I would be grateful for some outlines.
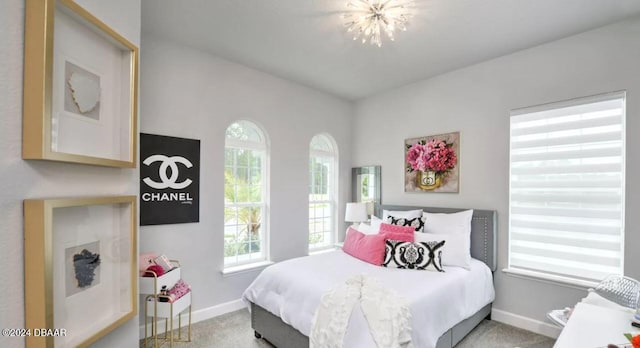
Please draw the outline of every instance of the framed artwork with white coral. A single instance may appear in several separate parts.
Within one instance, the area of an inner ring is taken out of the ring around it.
[[[453,132],[444,134],[413,138],[405,140],[404,148],[405,154],[405,184],[404,182],[405,192],[436,192],[455,193],[459,192],[460,132]]]
[[[23,158],[130,168],[136,167],[137,149],[137,119],[138,47],[72,0],[26,0],[25,5],[25,36],[23,114]]]

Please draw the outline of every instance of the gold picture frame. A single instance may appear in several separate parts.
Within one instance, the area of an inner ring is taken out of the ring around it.
[[[52,330],[50,335],[31,333],[26,339],[26,348],[86,347],[137,315],[138,305],[137,279],[138,275],[137,248],[136,196],[96,197],[52,199],[30,199],[24,201],[25,255],[25,327],[31,330]]]
[[[137,141],[138,47],[133,44],[72,0],[26,0],[25,16],[24,83],[23,104],[23,159],[36,159],[116,167],[136,167]]]

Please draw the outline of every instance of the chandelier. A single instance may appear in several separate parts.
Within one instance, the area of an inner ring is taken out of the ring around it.
[[[347,6],[351,10],[343,15],[348,32],[354,33],[354,40],[361,39],[362,43],[369,42],[381,48],[383,31],[391,41],[394,41],[394,31],[398,29],[406,32],[406,25],[410,16],[409,9],[410,0],[349,0]]]

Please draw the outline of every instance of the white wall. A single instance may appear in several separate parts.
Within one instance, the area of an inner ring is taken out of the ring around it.
[[[3,0],[0,9],[0,96],[0,254],[2,258],[2,270],[0,279],[0,328],[24,328],[23,226],[22,199],[74,196],[138,194],[138,170],[109,168],[38,161],[26,161],[21,159],[22,115],[22,93],[24,18],[24,0]],[[99,0],[76,0],[80,4],[135,44],[140,44],[140,0],[116,0],[107,2]],[[93,347],[138,347],[138,318],[136,317],[96,343]],[[24,340],[18,338],[0,337],[0,347],[24,347]]]
[[[343,221],[344,205],[349,196],[352,105],[339,99],[282,79],[223,60],[207,53],[157,38],[143,32],[141,88],[141,132],[197,139],[201,139],[200,223],[140,227],[140,252],[158,252],[180,261],[183,267],[183,278],[192,286],[194,293],[193,310],[204,309],[238,299],[260,270],[223,277],[221,271],[223,267],[224,147],[226,129],[234,120],[247,119],[259,124],[267,133],[270,141],[270,219],[269,227],[272,261],[279,261],[308,254],[308,184],[309,143],[313,135],[324,132],[331,134],[337,142],[340,158],[340,170],[339,221]]]
[[[629,20],[472,66],[369,98],[357,103],[354,123],[353,166],[382,164],[382,199],[385,204],[397,204],[494,209],[498,210],[499,228],[498,252],[499,270],[495,272],[496,298],[494,308],[542,321],[546,311],[572,305],[586,293],[582,290],[507,275],[500,270],[508,265],[508,183],[509,113],[511,109],[619,90],[627,90],[626,240],[625,272],[629,276],[640,279],[640,254],[636,249],[640,242],[640,183],[637,179],[640,175],[640,100],[640,18]],[[403,193],[403,139],[444,132],[461,131],[461,186],[459,194]]]

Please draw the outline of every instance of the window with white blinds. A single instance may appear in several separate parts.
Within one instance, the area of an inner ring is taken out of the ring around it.
[[[510,138],[510,160],[509,269],[530,271],[583,281],[600,281],[608,274],[623,274],[624,227],[625,109],[625,93],[615,93],[513,111],[511,115]]]

